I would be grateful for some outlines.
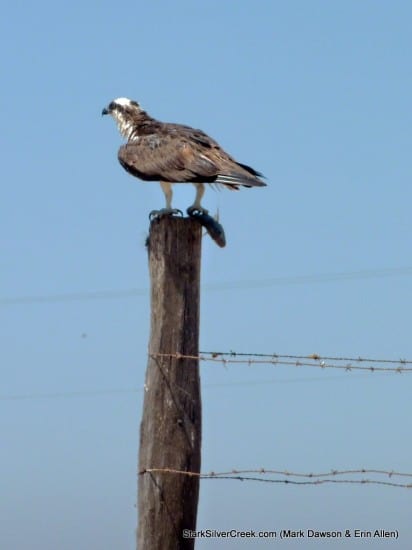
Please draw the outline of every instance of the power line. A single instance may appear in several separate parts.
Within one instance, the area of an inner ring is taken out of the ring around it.
[[[323,369],[338,369],[346,372],[355,371],[372,372],[381,374],[411,372],[412,368],[404,365],[412,365],[412,360],[404,359],[399,359],[356,357],[346,357],[322,356],[318,354],[305,355],[252,353],[237,352],[233,351],[223,352],[202,351],[197,355],[185,355],[177,352],[165,354],[151,354],[152,357],[162,359],[197,360],[205,362],[219,363],[226,367],[233,364],[250,366],[255,365],[284,366],[293,367],[312,367]],[[113,389],[57,392],[33,394],[0,395],[0,401],[65,398],[97,396],[142,392],[144,388],[132,389]],[[340,376],[335,378],[325,377],[299,378],[283,380],[256,380],[211,384],[205,384],[204,388],[231,386],[247,386],[263,384],[276,384],[332,380],[342,380]]]
[[[305,284],[323,283],[376,278],[383,278],[412,275],[412,267],[373,269],[353,271],[296,276],[289,276],[239,281],[229,281],[213,283],[202,285],[204,291],[231,291],[236,290]],[[148,288],[130,288],[128,289],[75,292],[36,295],[31,295],[0,298],[0,307],[20,305],[82,301],[89,301],[132,298],[149,294]]]
[[[0,299],[0,306],[6,306],[32,304],[51,303],[100,300],[117,299],[135,297],[144,295],[148,295],[149,291],[146,289],[130,288],[132,289],[118,290],[112,290],[92,291],[65,293],[55,294],[35,295],[19,296],[8,298],[4,298]]]
[[[123,394],[136,394],[144,391],[144,387],[140,387],[133,389],[113,389],[91,390],[80,390],[60,392],[38,393],[13,394],[5,395],[0,395],[0,401],[20,401],[46,399],[66,399],[82,397],[96,397]],[[343,380],[342,376],[336,376],[303,377],[288,379],[254,379],[245,381],[213,383],[203,384],[203,389],[223,388],[228,387],[232,388],[237,387],[247,387],[263,385],[271,385],[320,382],[330,381],[334,382]],[[356,377],[370,376],[366,374]]]
[[[72,391],[60,392],[19,394],[5,395],[0,395],[0,401],[15,401],[39,399],[58,399],[63,398],[84,397],[99,396],[130,393],[134,394],[143,391],[143,387],[138,389],[119,389],[97,390]]]

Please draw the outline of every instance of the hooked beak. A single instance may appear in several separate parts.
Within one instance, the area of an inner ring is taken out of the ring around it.
[[[108,115],[110,113],[109,109],[105,107],[102,111],[102,116],[104,115]]]

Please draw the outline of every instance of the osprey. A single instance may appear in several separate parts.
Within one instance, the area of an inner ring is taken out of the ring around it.
[[[128,141],[119,148],[118,159],[123,168],[133,175],[145,181],[159,181],[166,198],[166,208],[151,213],[157,215],[173,214],[179,211],[172,208],[172,183],[193,183],[197,189],[193,205],[186,210],[191,215],[208,213],[200,204],[205,188],[205,184],[215,184],[224,186],[231,190],[238,190],[239,186],[248,187],[259,187],[267,185],[260,179],[262,175],[251,167],[238,162],[221,148],[219,144],[202,131],[185,125],[161,122],[148,115],[137,102],[126,98],[119,98],[114,100],[102,111],[102,115],[110,114],[114,119],[122,136]]]

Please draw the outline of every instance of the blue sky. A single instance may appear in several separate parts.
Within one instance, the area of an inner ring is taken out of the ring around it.
[[[265,173],[269,187],[232,192],[207,190],[203,205],[219,215],[229,243],[223,250],[204,237],[202,267],[201,348],[205,350],[411,358],[410,323],[412,281],[411,236],[411,31],[412,7],[409,2],[344,1],[167,2],[71,2],[66,4],[41,1],[8,3],[1,22],[2,103],[1,270],[1,415],[2,450],[1,549],[134,549],[137,450],[149,325],[148,274],[145,242],[149,211],[164,204],[159,185],[135,180],[119,167],[116,156],[121,139],[112,121],[101,117],[101,109],[116,97],[127,96],[139,101],[155,118],[201,127],[238,159]],[[223,368],[203,363],[203,471],[261,467],[302,472],[354,468],[374,468],[411,472],[411,445],[409,435],[410,376],[345,373],[264,366]],[[354,485],[300,487],[206,480],[202,483],[197,527],[248,529],[399,529],[398,550],[407,549],[412,535],[409,513],[411,494],[404,489]],[[369,271],[373,276],[322,280],[293,282],[295,277]],[[193,186],[176,186],[174,205],[184,209],[193,201]],[[238,548],[240,541],[204,541],[197,548]],[[302,540],[278,545],[302,549]],[[262,542],[248,544],[252,549],[270,546]],[[393,541],[374,542],[374,547],[390,546]],[[80,300],[66,296],[81,293]]]

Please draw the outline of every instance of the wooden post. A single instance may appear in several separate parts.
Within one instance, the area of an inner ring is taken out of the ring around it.
[[[198,360],[161,357],[160,354],[180,354],[198,356],[201,237],[201,225],[191,218],[164,217],[151,222],[148,244],[151,285],[151,327],[143,413],[140,431],[137,550],[162,550],[193,549],[195,540],[183,537],[183,530],[196,528],[197,509],[199,490],[199,478],[179,474],[145,471],[153,468],[200,472],[201,428],[201,398]]]

